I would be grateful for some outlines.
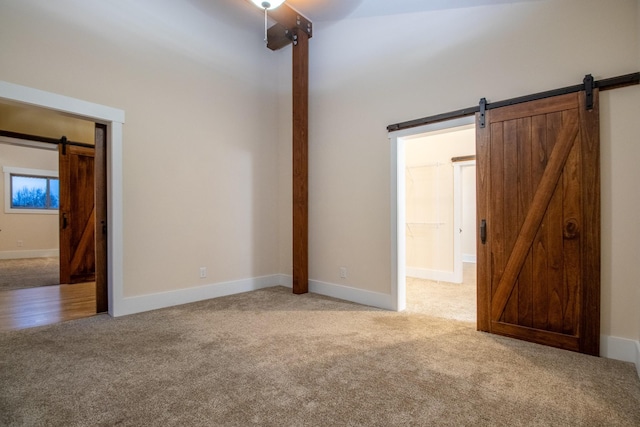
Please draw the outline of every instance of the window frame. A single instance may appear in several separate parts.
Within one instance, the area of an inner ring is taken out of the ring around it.
[[[3,166],[4,180],[5,213],[10,214],[32,214],[59,215],[59,209],[51,209],[47,208],[41,209],[26,208],[12,207],[12,189],[11,184],[12,176],[22,176],[29,177],[59,179],[59,175],[58,171],[52,170],[47,170],[24,168]]]

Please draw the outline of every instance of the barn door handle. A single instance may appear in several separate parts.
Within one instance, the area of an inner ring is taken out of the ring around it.
[[[68,225],[68,221],[66,213],[63,213],[62,216],[62,229],[66,229]]]
[[[486,220],[482,218],[480,228],[480,233],[481,243],[484,244],[486,243],[487,232],[486,231]]]

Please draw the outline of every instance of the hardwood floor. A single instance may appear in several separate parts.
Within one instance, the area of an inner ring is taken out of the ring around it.
[[[95,282],[66,285],[60,285],[4,291],[0,291],[0,331],[4,331],[21,329],[52,324],[64,321],[92,316],[96,314],[96,291]]]

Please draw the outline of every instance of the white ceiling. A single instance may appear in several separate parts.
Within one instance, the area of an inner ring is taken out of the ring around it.
[[[313,22],[334,21],[365,17],[382,16],[429,11],[473,7],[500,4],[540,1],[542,0],[286,0],[286,3],[297,10]],[[194,8],[206,14],[219,16],[224,15],[227,21],[250,29],[255,27],[260,21],[261,10],[248,0],[186,0]]]
[[[353,18],[380,16],[436,10],[463,8],[495,4],[513,3],[537,0],[286,0],[286,3],[300,12],[312,21],[332,21]]]

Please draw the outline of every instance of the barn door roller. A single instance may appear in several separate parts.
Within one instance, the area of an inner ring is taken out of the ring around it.
[[[594,79],[591,74],[587,74],[584,78],[583,81],[586,100],[586,110],[593,110],[593,97]]]
[[[60,139],[59,144],[61,145],[62,149],[62,155],[66,155],[66,149],[68,142],[67,138],[66,136],[62,136]]]
[[[480,101],[479,106],[479,127],[484,128],[486,124],[485,113],[486,115],[486,109],[487,103],[486,98],[482,97]]]

